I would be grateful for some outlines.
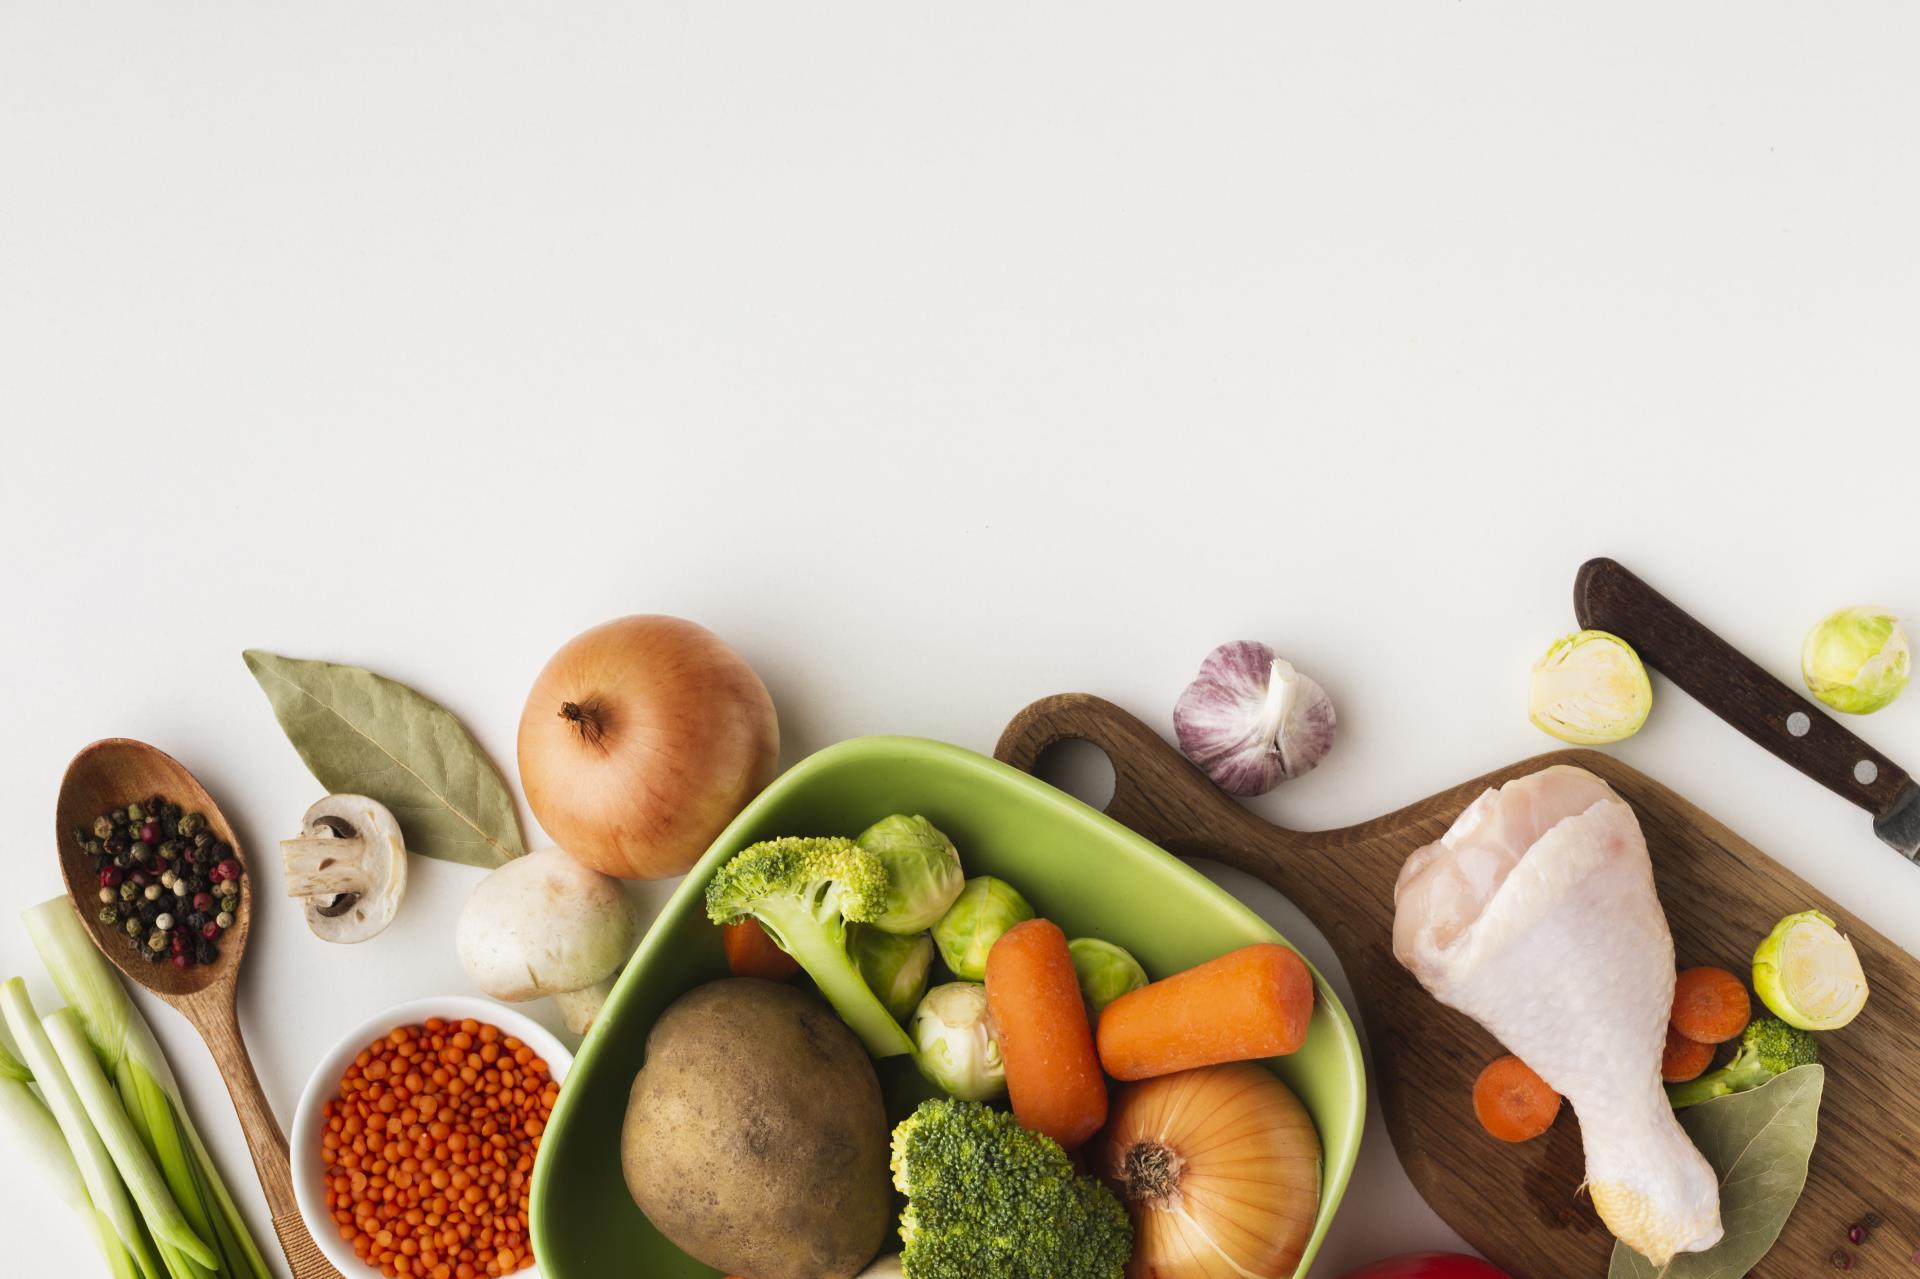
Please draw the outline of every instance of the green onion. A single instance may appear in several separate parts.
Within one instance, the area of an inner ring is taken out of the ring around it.
[[[17,976],[0,985],[0,1009],[77,1166],[87,1195],[111,1227],[120,1244],[139,1263],[139,1273],[150,1279],[159,1279],[158,1262],[109,1153],[62,1068],[27,995],[24,983]]]
[[[48,1015],[41,1023],[53,1049],[95,1127],[99,1133],[156,1242],[164,1248],[171,1247],[190,1260],[210,1269],[218,1262],[212,1248],[195,1234],[172,1196],[166,1182],[95,1058],[75,1013],[68,1007]]]
[[[153,1033],[119,979],[88,936],[69,900],[60,896],[24,912],[25,927],[48,972],[85,1029],[86,1036],[113,1082],[123,1108],[165,1179],[169,1192],[198,1239],[213,1245],[219,1255],[213,1271],[223,1279],[274,1279],[247,1225],[189,1115],[173,1075]]]
[[[0,1038],[0,1127],[11,1131],[14,1146],[24,1151],[37,1168],[42,1182],[81,1216],[93,1234],[116,1279],[133,1279],[140,1272],[104,1214],[94,1208],[68,1144],[51,1112],[29,1086],[32,1077],[29,1069],[8,1051],[4,1038]]]

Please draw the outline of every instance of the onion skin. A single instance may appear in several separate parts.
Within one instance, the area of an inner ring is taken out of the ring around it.
[[[1238,1062],[1160,1077],[1120,1088],[1094,1157],[1095,1169],[1127,1206],[1135,1227],[1135,1249],[1127,1270],[1128,1279],[1291,1279],[1313,1230],[1319,1202],[1321,1146],[1309,1115],[1289,1088],[1264,1067]]]
[[[517,750],[519,769],[530,807],[543,829],[575,858],[606,875],[630,879],[658,879],[688,871],[731,819],[776,775],[779,744],[777,717],[769,693],[749,665],[713,633],[690,621],[661,615],[635,615],[602,624],[578,635],[559,650],[537,677],[520,720]]]

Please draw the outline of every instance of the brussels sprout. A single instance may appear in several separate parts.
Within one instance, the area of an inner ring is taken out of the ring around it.
[[[955,1099],[982,1102],[998,1098],[1006,1089],[1005,1071],[1000,1046],[990,1020],[984,985],[954,981],[930,989],[913,1014],[910,1031],[915,1044],[915,1060],[923,1077]]]
[[[1533,667],[1529,700],[1530,718],[1537,727],[1561,740],[1580,745],[1598,745],[1621,741],[1639,731],[1652,708],[1652,688],[1640,659],[1627,642],[1605,631],[1587,630],[1559,639]]]
[[[1850,940],[1838,931],[1832,918],[1817,910],[1808,910],[1784,917],[1755,952],[1752,971],[1755,990],[1769,1009],[1789,1025],[1808,1031],[1830,1031],[1844,1027],[1855,1018],[1867,1002],[1869,990],[1859,958]]]
[[[875,823],[855,839],[862,848],[878,856],[886,865],[890,883],[885,911],[869,923],[884,931],[897,934],[915,934],[928,928],[945,913],[965,886],[964,876],[957,850],[949,839],[922,816],[893,815]]]
[[[1825,704],[1843,712],[1865,715],[1891,704],[1907,686],[1910,670],[1909,640],[1896,617],[1874,608],[1847,608],[1830,615],[1809,632],[1802,651],[1803,676],[1810,691]]]
[[[963,890],[933,928],[933,937],[944,963],[955,976],[967,981],[984,981],[988,952],[1003,934],[1017,924],[1036,917],[1034,910],[1019,892],[1004,881],[989,875],[966,880]]]
[[[1080,988],[1091,1018],[1096,1021],[1104,1007],[1122,995],[1148,984],[1147,974],[1134,957],[1122,947],[1097,938],[1078,938],[1070,941],[1068,947]]]
[[[927,986],[934,950],[931,938],[926,933],[904,936],[888,933],[870,926],[856,925],[851,930],[850,950],[867,984],[896,1019],[903,1021],[912,1013]]]

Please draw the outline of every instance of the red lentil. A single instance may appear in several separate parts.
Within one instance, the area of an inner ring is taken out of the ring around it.
[[[532,1263],[527,1227],[531,1169],[559,1090],[545,1062],[521,1041],[479,1021],[431,1018],[422,1024],[398,1027],[357,1055],[342,1078],[339,1095],[326,1103],[322,1148],[333,1219],[357,1256],[388,1279],[477,1279],[507,1275]]]

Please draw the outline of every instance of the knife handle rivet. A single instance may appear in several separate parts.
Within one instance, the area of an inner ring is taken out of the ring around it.
[[[1853,772],[1855,780],[1862,785],[1870,785],[1877,779],[1878,773],[1877,765],[1873,761],[1864,759],[1856,763]]]
[[[1790,735],[1797,738],[1806,736],[1811,727],[1810,717],[1803,711],[1794,711],[1787,717],[1786,728]]]

